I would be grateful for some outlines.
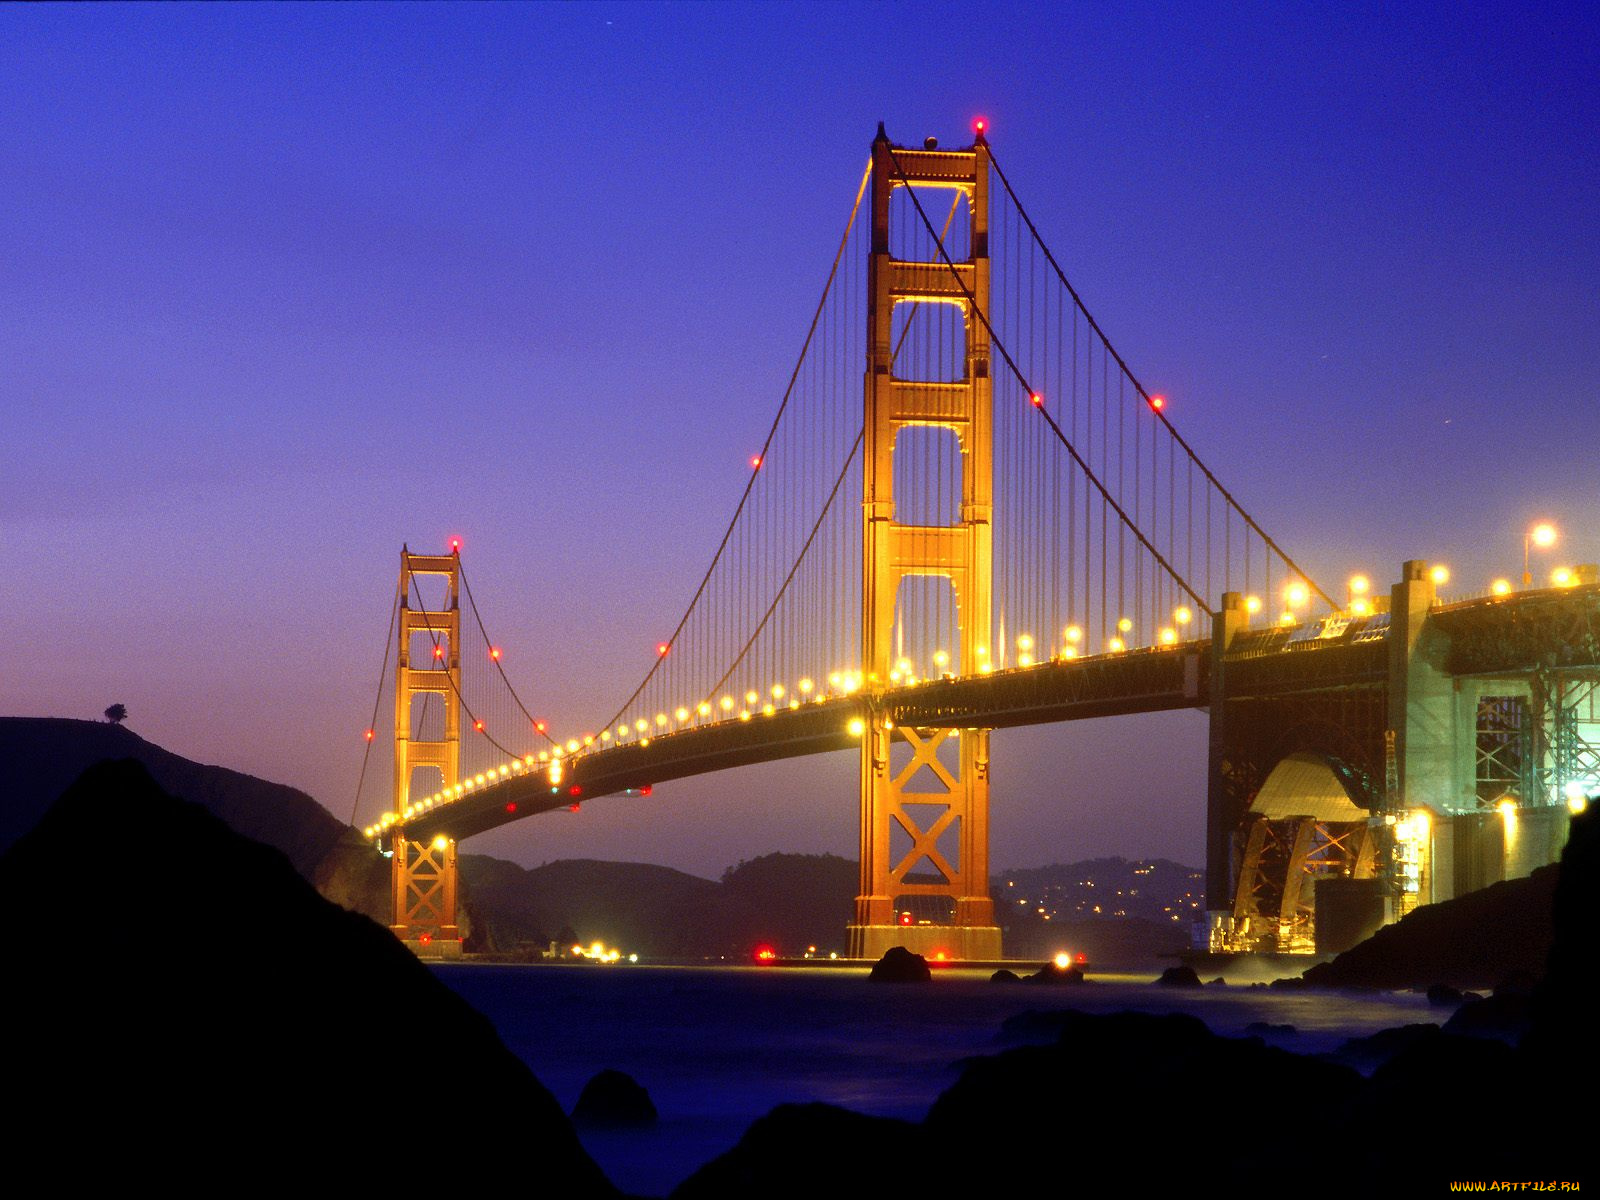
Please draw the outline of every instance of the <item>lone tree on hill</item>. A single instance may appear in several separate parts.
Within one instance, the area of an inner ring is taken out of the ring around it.
[[[115,703],[104,710],[104,715],[108,722],[115,724],[119,724],[126,720],[128,713],[126,706],[120,703]]]

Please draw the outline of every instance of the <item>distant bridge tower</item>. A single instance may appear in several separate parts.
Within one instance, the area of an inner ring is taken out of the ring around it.
[[[875,959],[895,945],[953,959],[994,959],[1000,955],[1000,932],[994,921],[988,874],[988,730],[893,727],[875,700],[889,686],[897,595],[903,578],[919,575],[948,578],[958,609],[960,661],[951,670],[973,673],[989,650],[992,580],[993,424],[989,337],[966,297],[988,311],[990,287],[988,223],[989,151],[981,136],[974,146],[954,151],[892,147],[880,123],[872,157],[872,238],[868,272],[868,360],[865,378],[862,667],[871,718],[864,734],[861,762],[860,891],[850,932],[851,955]],[[900,431],[914,425],[949,429],[960,441],[962,470],[960,519],[949,526],[917,526],[895,520],[895,442]],[[952,270],[943,262],[912,262],[891,257],[890,203],[897,186],[959,190],[968,201],[970,257]],[[894,312],[900,304],[950,304],[961,308],[965,319],[964,372],[956,382],[926,382],[897,378],[893,371]],[[910,839],[905,853],[892,853],[896,827]]]
[[[459,776],[460,728],[460,566],[458,554],[431,556],[413,554],[403,547],[400,572],[395,734],[394,813],[406,815],[414,771],[420,767],[437,769],[441,778],[439,789],[456,786]],[[428,841],[412,840],[401,823],[392,842],[393,932],[423,957],[456,957],[462,950],[457,920],[457,852],[455,840],[442,834]],[[443,737],[436,740],[413,739],[412,702],[417,695],[436,695],[443,710]],[[418,576],[440,576],[446,580],[446,597],[442,609],[410,608],[412,580]],[[414,636],[427,636],[429,662],[413,667],[410,652]]]

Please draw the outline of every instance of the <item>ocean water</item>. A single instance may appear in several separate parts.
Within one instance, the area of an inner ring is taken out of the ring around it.
[[[1331,994],[1234,986],[1187,990],[1156,987],[1150,975],[1095,976],[1092,986],[1056,988],[993,984],[986,972],[942,971],[926,986],[871,984],[864,969],[797,969],[773,967],[672,967],[619,965],[457,966],[436,967],[438,976],[493,1022],[506,1043],[570,1111],[587,1080],[605,1067],[626,1071],[648,1090],[661,1118],[653,1130],[581,1134],[585,1145],[618,1186],[639,1195],[662,1197],[703,1163],[730,1148],[750,1123],[781,1102],[822,1101],[877,1115],[920,1120],[941,1091],[955,1081],[961,1059],[1001,1049],[1000,1027],[1005,1018],[1030,1010],[1184,1012],[1200,1017],[1217,1033],[1239,1036],[1255,1021],[1294,1025],[1296,1033],[1267,1039],[1301,1053],[1331,1050],[1347,1038],[1410,1022],[1436,1020],[1423,997],[1411,993]]]

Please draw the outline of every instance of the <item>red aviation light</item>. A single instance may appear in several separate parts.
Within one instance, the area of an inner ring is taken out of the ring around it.
[[[533,723],[533,729],[541,734],[546,732],[546,723],[541,720],[535,720]]]
[[[764,944],[757,947],[753,954],[754,959],[757,963],[764,964],[770,964],[776,960],[777,956],[775,949],[769,945]]]
[[[475,731],[482,732],[484,731],[484,722],[480,719],[474,719],[474,727]]]
[[[902,926],[911,926],[913,923],[913,914],[909,911],[902,911],[899,916],[899,924]]]
[[[656,645],[656,651],[659,657],[665,657],[668,653],[670,649],[670,643],[666,642],[661,642]]]
[[[1164,396],[1157,394],[1149,396],[1149,404],[1152,410],[1159,412],[1165,407],[1166,401]]]
[[[514,814],[517,810],[518,807],[516,802],[508,802],[505,806],[505,811],[509,814]]]
[[[364,731],[364,739],[368,742],[373,742],[375,735],[375,730],[369,728]]]
[[[568,790],[571,796],[576,797],[582,795],[582,789],[580,785],[573,784]]]
[[[498,661],[502,655],[502,650],[498,647],[491,647],[490,654],[491,659]]]
[[[986,133],[987,127],[987,122],[985,118],[979,117],[974,120],[973,127],[976,134],[981,137]]]
[[[758,454],[751,457],[750,462],[752,469],[758,469],[762,466],[763,459],[761,455]]]
[[[461,539],[458,537],[452,537],[449,544],[452,555],[459,555],[461,547]]]
[[[442,646],[436,644],[433,649],[433,657],[438,660],[443,658],[443,650]]]
[[[1044,404],[1044,398],[1039,392],[1033,392],[1030,396],[1030,401],[1035,408],[1042,408]]]
[[[652,794],[653,789],[653,785],[646,784],[639,787],[639,794],[642,796],[648,796]]]
[[[572,813],[578,813],[581,808],[581,804],[575,802],[568,806],[568,811]]]

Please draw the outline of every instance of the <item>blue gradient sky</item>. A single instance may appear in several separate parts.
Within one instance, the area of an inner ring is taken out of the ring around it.
[[[1364,569],[1386,584],[1408,556],[1447,560],[1464,589],[1519,570],[1521,530],[1540,516],[1562,525],[1561,560],[1600,560],[1600,239],[1600,20],[1593,5],[592,6],[144,6],[0,9],[0,542],[7,559],[0,713],[94,717],[112,700],[128,703],[134,729],[180,753],[296,784],[348,816],[399,548],[464,534],[475,588],[519,681],[562,731],[611,711],[694,586],[786,379],[879,118],[896,139],[962,141],[979,111],[1017,188],[1105,329],[1223,479],[1319,579]],[[994,866],[1117,853],[1201,860],[1204,716],[1185,714],[996,735]],[[649,809],[605,800],[468,843],[527,863],[574,855],[650,859],[708,874],[767,849],[854,853],[854,762],[839,756],[663,785]]]

